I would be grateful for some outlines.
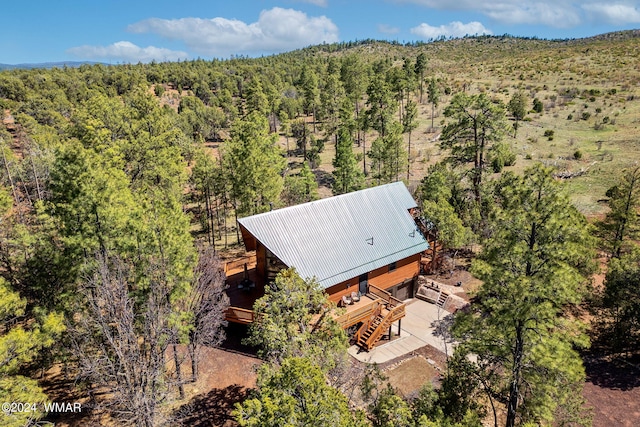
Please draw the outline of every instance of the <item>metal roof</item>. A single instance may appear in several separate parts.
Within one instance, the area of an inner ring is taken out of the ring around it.
[[[417,206],[403,182],[388,184],[239,219],[239,223],[287,266],[295,268],[303,278],[315,277],[325,289],[331,286],[423,251],[430,247],[418,229],[408,210]]]

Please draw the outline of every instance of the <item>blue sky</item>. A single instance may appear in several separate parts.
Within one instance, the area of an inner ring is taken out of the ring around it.
[[[548,38],[579,38],[617,30],[640,28],[640,0],[539,0],[533,1],[511,0],[293,0],[228,0],[222,1],[206,0],[141,0],[24,0],[4,2],[0,9],[0,63],[12,64],[70,60],[104,61],[109,63],[158,61],[201,58],[227,58],[234,54],[252,56],[282,52],[324,42],[348,41],[367,38],[396,40],[401,42],[471,34],[507,34]]]

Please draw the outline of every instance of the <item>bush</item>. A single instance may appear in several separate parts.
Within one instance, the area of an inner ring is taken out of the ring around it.
[[[586,120],[585,121],[589,119],[591,115],[591,113],[587,112],[583,112],[582,115],[582,120]]]
[[[492,170],[496,173],[500,173],[505,166],[511,166],[515,164],[516,158],[516,154],[512,151],[510,146],[506,143],[502,142],[494,145],[490,150],[489,155],[491,163]]]
[[[542,113],[544,108],[542,101],[541,102],[538,98],[534,98],[533,103],[533,111],[537,113]]]
[[[575,160],[581,160],[583,156],[583,154],[580,150],[576,150],[573,155]]]
[[[567,120],[571,120],[573,119],[573,115],[571,114],[570,113],[567,117]]]
[[[547,129],[549,130],[545,130],[544,135],[544,137],[548,138],[549,141],[552,141],[554,138],[554,130],[553,130]]]
[[[163,86],[160,84],[156,84],[154,88],[155,95],[158,97],[160,97],[164,94],[165,90],[164,86]]]

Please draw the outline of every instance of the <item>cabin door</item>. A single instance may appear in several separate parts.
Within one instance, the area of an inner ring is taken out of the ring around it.
[[[367,293],[368,281],[368,273],[366,273],[359,276],[359,291],[361,295],[365,295]]]

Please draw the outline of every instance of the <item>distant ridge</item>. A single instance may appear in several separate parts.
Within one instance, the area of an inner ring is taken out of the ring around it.
[[[58,62],[31,63],[15,64],[0,64],[0,70],[23,69],[28,69],[44,68],[46,69],[55,68],[72,67],[70,68],[78,67],[84,65],[94,65],[96,64],[109,65],[104,63],[99,62],[83,61],[62,61]]]
[[[440,37],[428,40],[399,41],[395,40],[374,39],[370,38],[313,45],[285,52],[270,54],[265,57],[292,56],[302,55],[304,56],[315,55],[319,53],[332,54],[347,52],[357,52],[374,53],[383,49],[404,49],[434,47],[438,48],[444,45],[456,47],[465,47],[471,43],[478,44],[492,45],[498,49],[504,49],[499,44],[507,44],[509,50],[517,49],[518,42],[527,43],[535,47],[566,45],[582,45],[597,42],[621,41],[640,38],[640,29],[630,29],[599,34],[581,38],[557,38],[549,39],[532,36],[518,36],[509,34],[497,35],[469,35],[461,37]],[[114,65],[122,65],[126,63],[111,64],[102,62],[90,61],[60,61],[54,62],[11,64],[0,64],[0,70],[25,69],[46,69],[68,67],[73,68],[88,65],[100,64],[105,66]],[[239,55],[232,55],[231,60],[252,60],[261,58]],[[388,50],[383,54],[389,54]],[[202,60],[199,57],[196,61]]]

